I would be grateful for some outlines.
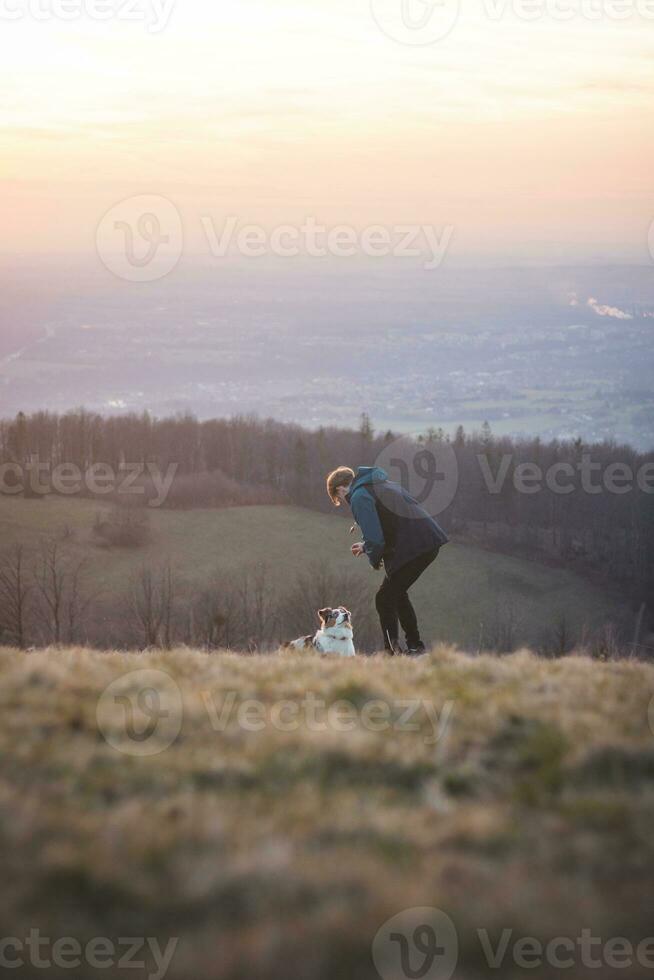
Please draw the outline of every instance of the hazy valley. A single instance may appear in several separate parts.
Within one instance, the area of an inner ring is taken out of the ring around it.
[[[645,450],[652,448],[654,428],[654,278],[650,267],[479,269],[420,270],[369,264],[359,271],[337,265],[308,264],[299,275],[280,262],[276,265],[250,263],[206,270],[149,285],[122,283],[107,275],[91,274],[73,291],[63,274],[12,278],[0,322],[0,409],[4,417],[44,406],[60,412],[80,405],[107,414],[148,409],[157,416],[189,411],[202,418],[250,412],[311,426],[356,423],[362,411],[369,411],[378,427],[420,432],[431,426],[478,428],[487,419],[497,434],[538,434],[545,438],[615,439]],[[14,311],[20,304],[21,330],[15,329]]]

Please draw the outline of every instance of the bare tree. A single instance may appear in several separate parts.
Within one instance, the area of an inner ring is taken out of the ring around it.
[[[66,584],[66,590],[64,602],[64,618],[67,631],[68,642],[74,643],[79,639],[78,632],[86,617],[91,604],[98,595],[97,591],[90,593],[84,587],[84,574],[86,570],[86,561],[82,561],[72,565],[67,569]]]
[[[254,650],[273,639],[277,625],[277,618],[275,614],[275,595],[272,586],[272,576],[268,566],[264,562],[245,566],[237,578],[235,586],[238,602],[241,624],[241,640],[249,650]]]
[[[191,619],[190,630],[190,643],[198,642],[208,649],[228,648],[235,642],[238,623],[237,611],[238,597],[231,581],[217,574],[212,581],[210,586],[200,595],[190,610]]]
[[[566,655],[577,645],[576,634],[571,628],[570,622],[564,611],[560,611],[556,616],[553,615],[551,624],[542,631],[541,637],[536,649],[542,656],[550,658],[558,658]],[[579,643],[583,643],[583,638],[579,637]]]
[[[487,640],[488,648],[500,653],[511,653],[516,649],[519,639],[522,622],[511,599],[497,602],[494,615],[489,623],[487,633]]]
[[[171,562],[169,560],[160,568],[160,589],[162,620],[162,644],[167,650],[172,646],[173,634],[173,618],[176,599],[176,580]]]
[[[85,561],[74,562],[62,549],[59,541],[54,538],[41,540],[38,556],[33,571],[33,579],[37,600],[37,612],[49,642],[57,644],[64,642],[75,642],[78,638],[78,631],[94,597],[83,588],[83,574],[86,567]]]
[[[571,651],[574,645],[575,639],[569,620],[564,611],[561,611],[559,615],[551,629],[551,641],[550,648],[554,656],[563,656]]]
[[[21,650],[27,646],[26,634],[28,606],[33,586],[29,579],[25,562],[25,553],[22,545],[17,545],[0,556],[0,629],[7,633]]]
[[[143,647],[156,646],[160,645],[169,648],[172,644],[177,585],[172,563],[168,560],[155,571],[145,566],[131,580],[128,604],[132,618],[140,632]]]
[[[142,646],[146,647],[158,645],[162,616],[155,576],[151,569],[144,567],[132,580],[129,595],[129,605],[132,616],[141,634]]]
[[[39,556],[34,571],[34,580],[39,600],[38,608],[41,621],[47,632],[49,640],[56,644],[61,643],[64,618],[63,606],[64,602],[65,574],[61,558],[60,546],[55,539],[41,540]]]

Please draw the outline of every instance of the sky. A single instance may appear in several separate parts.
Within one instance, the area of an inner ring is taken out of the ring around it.
[[[432,10],[423,0],[135,0],[130,20],[126,0],[0,0],[0,251],[5,257],[91,255],[99,222],[107,210],[130,195],[164,195],[181,213],[189,252],[203,254],[202,217],[220,223],[228,214],[267,227],[298,223],[310,214],[328,226],[424,223],[453,228],[453,252],[457,257],[546,255],[550,259],[650,261],[648,235],[654,211],[654,0],[553,0],[489,0],[445,0]],[[100,21],[90,16],[95,2],[112,17]]]

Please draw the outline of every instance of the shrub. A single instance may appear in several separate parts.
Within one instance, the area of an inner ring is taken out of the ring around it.
[[[147,512],[140,508],[116,505],[112,511],[96,515],[93,527],[93,534],[97,544],[101,546],[108,547],[139,548],[143,546],[149,541],[150,532]]]

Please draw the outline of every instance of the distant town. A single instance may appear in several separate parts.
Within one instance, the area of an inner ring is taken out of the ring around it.
[[[357,294],[347,280],[310,278],[299,283],[282,275],[238,273],[230,280],[161,285],[156,292],[107,281],[91,296],[70,296],[62,289],[41,316],[37,307],[28,328],[0,353],[0,412],[5,416],[42,407],[61,412],[80,405],[106,414],[149,411],[157,416],[188,412],[201,418],[250,413],[311,426],[354,424],[365,410],[378,428],[417,432],[433,427],[452,432],[459,424],[471,431],[487,420],[496,434],[538,434],[544,439],[616,440],[644,450],[654,446],[654,277],[649,269],[615,267],[611,270],[496,270],[409,281],[371,275]],[[472,275],[484,302],[462,301]]]

